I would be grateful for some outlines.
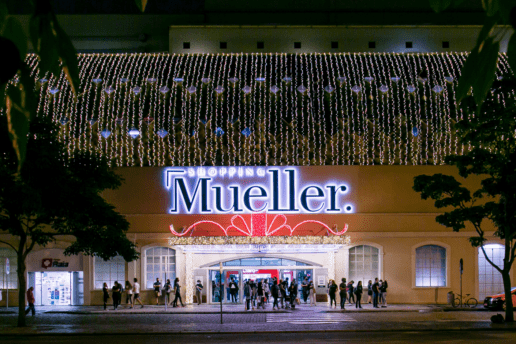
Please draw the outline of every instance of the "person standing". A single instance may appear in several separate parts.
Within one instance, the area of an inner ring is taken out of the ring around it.
[[[275,308],[279,310],[278,297],[279,299],[279,289],[278,284],[276,280],[274,280],[271,290],[271,293],[274,300],[273,303],[273,311]]]
[[[309,294],[309,290],[308,285],[309,287],[309,282],[308,277],[305,277],[303,280],[302,284],[301,284],[304,303],[306,304],[307,302],[307,298]]]
[[[257,307],[258,288],[257,284],[253,281],[255,280],[251,280],[250,283],[251,292],[251,296],[252,310],[255,310],[256,305]]]
[[[172,285],[170,279],[167,279],[165,285],[164,283],[163,289],[165,293],[165,304],[169,304],[172,302],[171,293],[172,295],[176,294],[171,292],[173,291]]]
[[[112,288],[112,294],[114,310],[117,310],[118,305],[120,304],[121,298],[121,286],[116,280]]]
[[[159,298],[161,295],[161,287],[162,285],[159,279],[160,278],[156,278],[156,280],[153,285],[156,302],[156,305],[159,305]]]
[[[368,282],[368,287],[367,285],[368,291],[368,301],[366,301],[370,304],[372,300],[372,293],[373,295],[372,288],[372,282],[370,279]]]
[[[270,287],[267,279],[265,279],[264,282],[263,286],[264,288],[264,294],[267,304],[269,301],[270,291]]]
[[[185,305],[183,304],[180,292],[180,289],[179,278],[176,278],[174,284],[175,294],[175,298],[173,302],[173,307],[177,307],[178,306],[177,303],[178,299],[180,302],[182,307],[185,307]]]
[[[134,283],[133,288],[134,294],[134,298],[133,305],[137,300],[141,307],[142,309],[144,306],[140,298],[140,285],[137,278],[134,278]]]
[[[34,304],[35,302],[35,298],[33,292],[34,288],[32,286],[27,290],[26,295],[27,296],[28,308],[25,310],[25,314],[26,316],[29,312],[30,311],[32,312],[32,316],[35,316],[35,308]]]
[[[355,281],[351,280],[348,285],[348,294],[349,304],[354,304],[356,302],[354,294],[354,285],[353,287],[354,282]]]
[[[106,282],[104,282],[103,287],[103,294],[104,310],[108,309],[107,308],[107,302],[110,297],[109,294],[108,290],[108,286]]]
[[[361,301],[363,290],[362,281],[359,281],[356,288],[354,292],[356,296],[356,302],[355,304],[356,308],[362,308],[361,305]]]
[[[345,306],[347,291],[346,293],[347,287],[346,282],[346,278],[342,278],[341,280],[341,284],[339,286],[340,305],[342,310],[346,309],[345,308]]]
[[[289,288],[290,300],[291,308],[295,308],[296,298],[297,300],[298,294],[298,288],[297,283],[295,279],[293,279],[291,283]]]
[[[375,280],[372,286],[373,296],[373,307],[375,308],[379,308],[378,305],[379,289],[379,285],[378,278],[375,278]]]
[[[330,286],[329,289],[330,305],[330,309],[334,303],[335,307],[336,309],[336,292],[338,288],[337,284],[336,284],[335,280],[331,280]]]
[[[381,296],[382,296],[381,300],[382,308],[386,308],[387,307],[387,303],[386,299],[387,295],[387,291],[388,285],[387,280],[384,280],[381,287]]]
[[[312,306],[316,306],[316,291],[315,286],[312,280],[309,284],[309,288],[310,304]]]
[[[245,299],[245,310],[247,311],[250,309],[251,305],[251,295],[252,293],[250,283],[248,280],[246,280],[243,287],[243,295]]]
[[[131,283],[130,283],[127,279],[125,283],[126,297],[126,304],[129,305],[130,305],[130,309],[132,309],[134,304],[133,303],[133,287]]]
[[[279,298],[282,310],[284,307],[285,309],[285,303],[286,291],[285,286],[283,280],[280,279],[279,284],[278,282],[279,294]]]
[[[229,284],[231,300],[232,303],[237,302],[237,296],[239,288],[237,283],[235,281],[233,276],[231,279],[231,281]]]
[[[200,305],[202,304],[202,291],[204,287],[203,286],[200,280],[197,280],[197,283],[195,287],[195,291],[197,300],[197,304]]]

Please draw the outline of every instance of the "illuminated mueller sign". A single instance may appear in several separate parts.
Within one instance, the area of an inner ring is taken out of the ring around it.
[[[305,182],[300,179],[300,168],[292,167],[196,167],[192,168],[167,168],[164,174],[165,186],[171,193],[171,203],[170,214],[232,213],[248,213],[257,212],[280,213],[353,213],[353,205],[342,202],[344,195],[348,193],[349,187],[341,182],[329,182],[323,185]]]

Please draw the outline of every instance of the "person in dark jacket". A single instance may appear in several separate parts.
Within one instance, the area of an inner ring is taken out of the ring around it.
[[[372,281],[370,280],[369,279],[367,288],[368,292],[368,301],[366,302],[371,303],[372,301],[372,294],[373,296],[372,289]]]
[[[112,288],[112,294],[114,310],[116,310],[121,300],[121,286],[116,280]]]
[[[261,280],[258,284],[257,297],[258,301],[257,302],[257,308],[261,307],[260,306],[264,309],[265,309],[265,301],[264,286],[263,288],[264,282],[262,281]]]
[[[302,289],[302,294],[305,305],[307,303],[307,299],[309,294],[309,282],[308,277],[305,277],[301,285]]]
[[[293,279],[288,290],[289,292],[290,300],[290,304],[292,308],[295,308],[295,303],[297,298],[298,292],[298,288],[297,283],[295,279]]]
[[[387,306],[387,300],[386,302],[388,284],[386,280],[384,280],[381,287],[380,286],[381,298],[381,302],[382,308],[386,308]]]
[[[238,290],[239,292],[238,282],[237,284],[232,276],[230,284],[229,285],[231,300],[232,304],[233,303],[238,301]]]
[[[379,289],[379,285],[378,278],[375,278],[375,280],[372,286],[373,296],[373,307],[375,308],[379,308],[378,305]]]
[[[338,287],[334,280],[331,280],[331,283],[329,287],[330,306],[330,309],[334,303],[336,309],[336,294]]]
[[[354,292],[356,296],[356,302],[355,304],[356,308],[362,308],[361,305],[361,301],[363,290],[362,281],[359,281],[356,288]]]
[[[346,278],[342,278],[341,283],[339,286],[339,290],[340,302],[341,309],[345,309],[345,305],[347,292],[346,291],[347,287],[346,282]]]
[[[353,287],[354,281],[352,281],[354,280],[350,281],[347,288],[348,294],[349,304],[352,304],[356,302],[354,294],[354,285]]]
[[[173,303],[173,307],[177,307],[178,305],[178,299],[180,302],[182,307],[185,307],[185,305],[183,304],[180,292],[180,289],[181,287],[179,283],[179,278],[176,278],[174,282],[175,296]]]
[[[279,310],[279,306],[278,301],[280,290],[278,284],[276,280],[274,280],[271,290],[271,293],[274,300],[273,305],[273,311],[275,308]]]
[[[243,289],[243,293],[245,300],[245,310],[247,311],[250,309],[251,305],[251,295],[252,291],[251,289],[250,282],[247,280],[246,279]]]
[[[109,295],[108,286],[106,282],[104,282],[103,287],[103,294],[104,310],[108,309],[107,308],[107,302],[110,297]]]

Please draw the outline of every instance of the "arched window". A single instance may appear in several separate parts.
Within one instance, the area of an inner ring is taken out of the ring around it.
[[[416,287],[443,287],[447,285],[446,256],[446,248],[436,245],[426,245],[416,248],[416,264],[415,268],[416,282]]]
[[[375,247],[367,245],[361,245],[350,248],[349,253],[349,275],[348,279],[357,283],[361,280],[363,285],[367,285],[368,280],[373,280],[379,276],[379,249]]]
[[[146,289],[152,289],[154,281],[159,278],[163,285],[167,278],[173,281],[176,277],[175,250],[165,247],[153,247],[145,250],[146,285]]]
[[[120,284],[125,285],[125,281],[126,263],[122,256],[116,256],[106,261],[99,257],[95,257],[94,275],[95,281],[94,285],[96,289],[103,289],[103,283],[107,283],[108,287],[111,288],[117,280]]]
[[[479,300],[483,300],[487,296],[503,293],[504,290],[502,277],[500,273],[487,261],[481,248],[479,246],[478,253],[479,285]],[[504,249],[504,245],[494,244],[484,245],[484,250],[491,261],[495,264],[503,267]]]
[[[0,248],[0,289],[18,289],[17,270],[17,256],[15,251],[9,248]],[[10,274],[6,276],[6,258],[9,258]]]

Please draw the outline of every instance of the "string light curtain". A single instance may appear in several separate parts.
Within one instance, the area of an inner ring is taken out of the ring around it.
[[[455,89],[467,53],[398,54],[390,53],[314,53],[310,54],[79,54],[80,74],[80,95],[74,97],[64,75],[37,78],[38,60],[34,54],[27,57],[39,92],[38,115],[49,115],[60,127],[60,138],[71,151],[78,149],[97,153],[107,157],[113,166],[174,166],[333,165],[443,165],[446,154],[463,152],[466,147],[459,145],[452,129],[453,123],[467,116],[456,106]],[[511,73],[505,54],[501,54],[497,74],[499,78]]]

